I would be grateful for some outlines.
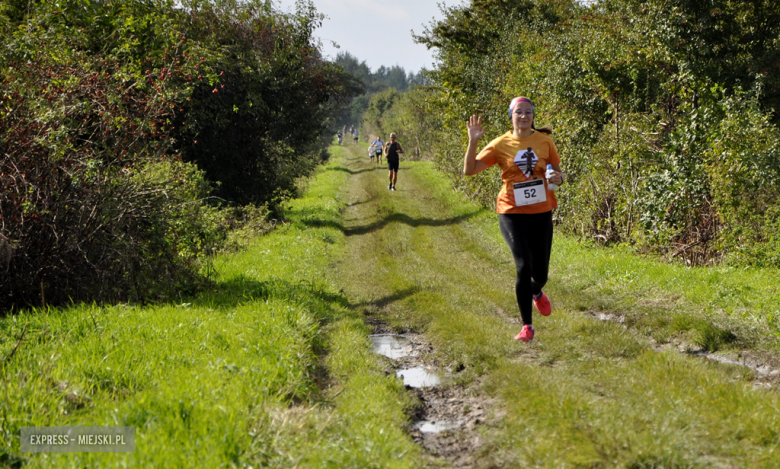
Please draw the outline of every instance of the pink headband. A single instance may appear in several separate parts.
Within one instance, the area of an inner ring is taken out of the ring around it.
[[[533,102],[528,98],[524,97],[516,97],[511,100],[508,110],[508,114],[511,120],[511,115],[515,106],[520,102],[523,101],[527,102],[531,104],[532,108],[536,108]]]

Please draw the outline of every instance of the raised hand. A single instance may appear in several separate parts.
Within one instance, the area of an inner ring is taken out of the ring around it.
[[[484,135],[485,131],[482,126],[482,117],[480,116],[472,115],[467,123],[467,127],[468,135],[469,139],[473,141],[477,141]]]

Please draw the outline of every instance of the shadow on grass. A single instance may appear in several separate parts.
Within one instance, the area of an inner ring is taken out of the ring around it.
[[[357,170],[352,170],[348,168],[341,166],[336,166],[334,167],[328,167],[327,170],[330,171],[339,171],[348,173],[352,175],[358,174],[366,172],[370,172],[375,171],[379,167],[374,167]]]
[[[320,286],[307,281],[291,282],[277,278],[260,281],[241,275],[215,282],[212,288],[192,299],[193,304],[202,307],[206,306],[214,308],[231,308],[243,304],[261,300],[278,299],[307,304],[313,312],[317,312],[318,319],[326,319],[319,312],[327,310],[325,316],[331,316],[331,306],[349,307],[348,299],[341,293],[335,293],[325,290]]]
[[[412,227],[427,226],[445,226],[457,224],[477,216],[481,211],[477,210],[465,214],[443,219],[436,219],[424,217],[420,218],[414,218],[402,213],[396,213],[388,216],[376,222],[363,226],[343,230],[346,236],[361,235],[377,231],[383,228],[390,223],[402,223]]]
[[[372,306],[381,309],[392,303],[397,302],[421,292],[423,290],[418,287],[411,287],[396,292],[390,295],[371,301],[362,302],[351,306],[360,307],[365,307]]]
[[[477,210],[472,212],[454,217],[442,219],[436,219],[424,217],[420,218],[414,218],[404,214],[396,213],[388,216],[381,220],[366,225],[353,228],[346,228],[340,223],[331,220],[313,219],[310,218],[302,220],[301,223],[308,227],[317,228],[327,227],[337,229],[343,232],[347,236],[361,235],[377,231],[383,228],[390,223],[403,223],[412,227],[427,226],[444,226],[456,224],[472,218],[479,214],[482,210]]]
[[[426,226],[444,226],[456,224],[477,216],[481,211],[477,210],[472,212],[454,217],[444,219],[420,218],[413,218],[405,214],[392,214],[379,221],[363,226],[352,228],[346,228],[340,223],[331,220],[313,219],[310,218],[299,221],[304,225],[312,228],[324,228],[322,227],[334,228],[343,232],[347,236],[361,235],[377,231],[394,222],[406,224],[413,227]]]
[[[376,200],[376,196],[373,196],[365,200],[353,202],[354,203],[348,203],[347,206],[350,207],[351,207],[364,204],[369,203],[375,200]]]

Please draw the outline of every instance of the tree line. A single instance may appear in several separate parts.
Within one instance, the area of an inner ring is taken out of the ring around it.
[[[568,180],[560,190],[556,223],[568,232],[602,244],[630,244],[643,251],[652,251],[696,265],[724,262],[780,267],[780,145],[780,41],[780,4],[770,0],[600,0],[592,2],[569,0],[474,0],[468,4],[443,8],[444,19],[432,23],[416,40],[434,50],[437,66],[425,75],[427,83],[408,92],[379,96],[371,104],[373,125],[403,125],[399,139],[419,142],[421,155],[433,158],[452,178],[458,188],[489,205],[500,188],[500,180],[492,170],[468,179],[462,177],[462,159],[466,141],[465,122],[475,111],[487,121],[488,140],[511,129],[505,110],[513,96],[526,95],[537,104],[536,124],[551,124]]]
[[[340,52],[333,61],[363,85],[363,91],[352,99],[349,107],[345,109],[340,117],[338,125],[352,125],[361,126],[372,99],[376,95],[380,93],[390,94],[407,91],[415,87],[426,83],[426,75],[424,69],[417,72],[407,72],[401,67],[397,65],[387,67],[382,65],[373,73],[365,61],[361,61],[348,52]],[[363,130],[371,131],[371,127]]]
[[[57,1],[0,0],[0,311],[23,305],[59,304],[71,301],[145,301],[185,294],[203,283],[208,267],[207,257],[225,241],[228,230],[264,206],[272,206],[294,191],[296,179],[309,173],[324,157],[331,129],[353,96],[362,91],[364,85],[333,63],[323,59],[312,35],[323,19],[310,2],[299,2],[296,13],[279,13],[270,2],[229,0],[69,0]]]

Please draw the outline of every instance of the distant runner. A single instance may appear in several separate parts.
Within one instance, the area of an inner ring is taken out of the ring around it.
[[[376,159],[377,157],[377,163],[381,165],[382,163],[382,159],[384,143],[381,139],[381,137],[377,137],[377,138],[373,143],[374,148],[375,146]]]
[[[358,138],[359,132],[356,128],[353,133],[354,144],[357,145],[358,143]]]
[[[389,184],[388,189],[394,191],[396,190],[397,172],[398,174],[400,156],[399,155],[404,153],[400,143],[396,142],[396,133],[390,133],[390,142],[386,143],[385,153],[388,165],[389,173]]]
[[[339,146],[340,145],[342,144],[343,135],[341,131],[338,131],[337,133]]]
[[[467,123],[469,142],[464,158],[464,175],[475,175],[497,163],[500,167],[503,186],[498,196],[497,203],[500,230],[513,256],[517,271],[516,296],[523,323],[522,331],[514,338],[529,343],[534,337],[535,332],[532,323],[532,301],[541,315],[546,316],[551,315],[551,303],[542,290],[548,279],[549,264],[553,235],[552,211],[558,205],[553,191],[548,190],[547,183],[562,185],[564,180],[560,167],[560,158],[551,136],[552,130],[548,127],[536,128],[534,124],[534,104],[529,98],[517,97],[511,101],[508,112],[514,129],[493,140],[476,156],[476,151],[479,140],[486,132],[482,127],[482,118],[472,115]],[[548,180],[544,177],[547,164],[551,164],[553,169]]]
[[[368,152],[371,163],[374,163],[374,159],[376,154],[375,144],[371,144],[368,148]]]

